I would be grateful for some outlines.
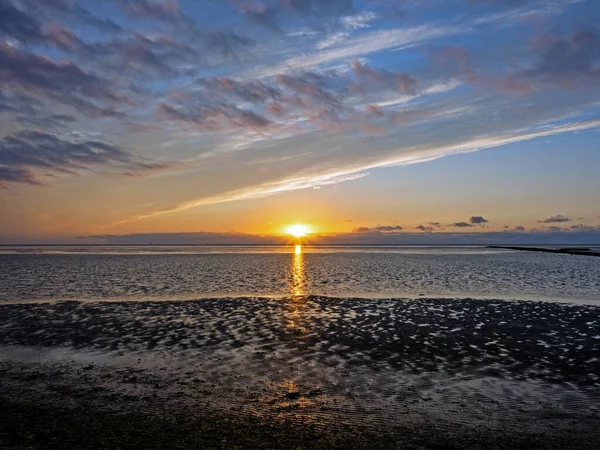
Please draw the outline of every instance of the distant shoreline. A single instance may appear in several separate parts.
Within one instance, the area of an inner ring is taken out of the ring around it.
[[[600,252],[595,252],[590,249],[579,246],[572,246],[575,248],[569,249],[568,247],[556,249],[548,248],[535,247],[521,246],[504,246],[490,245],[485,248],[495,249],[499,249],[521,251],[539,252],[546,253],[561,254],[583,256],[591,256],[600,257]]]

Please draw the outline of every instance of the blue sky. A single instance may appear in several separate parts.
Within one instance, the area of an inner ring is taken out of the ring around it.
[[[0,4],[0,236],[2,242],[70,242],[81,236],[207,232],[276,235],[289,223],[307,222],[317,234],[347,236],[352,239],[432,239],[433,234],[516,232],[526,240],[558,233],[563,241],[596,239],[600,222],[600,183],[598,179],[600,115],[600,5],[594,0],[267,0],[196,1],[188,0],[3,0]]]

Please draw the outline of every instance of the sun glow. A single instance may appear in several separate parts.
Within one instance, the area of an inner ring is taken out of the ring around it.
[[[286,227],[285,230],[286,233],[296,238],[300,238],[305,236],[309,234],[310,230],[309,226],[302,224],[294,224]]]

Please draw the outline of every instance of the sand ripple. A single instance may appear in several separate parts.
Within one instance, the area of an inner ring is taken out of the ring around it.
[[[42,304],[0,305],[0,370],[4,384],[20,395],[48,395],[69,388],[71,402],[79,389],[82,396],[112,405],[115,398],[137,401],[147,409],[150,401],[172,402],[198,410],[224,409],[234,414],[247,414],[322,424],[332,419],[342,424],[379,427],[396,421],[449,420],[489,427],[518,426],[519,420],[536,420],[538,425],[581,416],[598,420],[600,392],[600,308],[553,303],[434,299],[400,300],[345,299],[311,296],[282,299],[236,298],[178,302],[69,302]]]

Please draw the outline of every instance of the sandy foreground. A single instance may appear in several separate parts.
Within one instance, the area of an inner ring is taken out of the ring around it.
[[[554,303],[434,299],[400,300],[345,299],[301,296],[285,299],[238,298],[191,301],[74,302],[0,304],[0,448],[471,448],[600,448],[600,307]]]

